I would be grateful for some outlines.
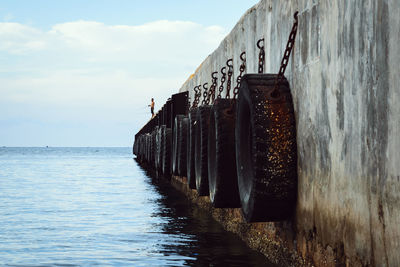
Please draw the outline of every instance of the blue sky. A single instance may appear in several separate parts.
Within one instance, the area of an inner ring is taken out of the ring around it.
[[[218,45],[248,8],[252,7],[259,0],[169,1],[99,0],[52,0],[2,0],[0,7],[0,146],[131,146],[134,134],[149,118],[148,103],[151,97],[155,98],[157,110],[167,97],[176,92],[193,71]]]

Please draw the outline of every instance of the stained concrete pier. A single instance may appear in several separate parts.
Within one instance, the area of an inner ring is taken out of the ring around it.
[[[231,32],[185,83],[179,91],[189,91],[190,98],[194,99],[193,87],[211,81],[211,72],[220,70],[228,58],[234,58],[234,77],[238,76],[240,62],[239,55],[246,50],[247,66],[246,73],[257,73],[258,55],[256,41],[265,37],[266,61],[264,73],[277,73],[293,21],[294,12],[299,11],[299,25],[295,45],[286,74],[293,97],[296,120],[298,152],[298,198],[295,215],[291,221],[275,223],[254,224],[252,231],[262,230],[262,238],[250,246],[257,247],[257,242],[265,243],[259,249],[266,254],[289,253],[302,261],[319,266],[400,266],[400,78],[398,65],[400,61],[400,6],[399,0],[333,1],[302,0],[294,1],[264,0],[246,12]],[[220,214],[230,219],[229,211]]]

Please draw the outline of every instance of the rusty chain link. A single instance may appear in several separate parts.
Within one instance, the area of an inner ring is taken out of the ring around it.
[[[298,21],[298,12],[294,12],[294,22],[292,28],[286,47],[283,58],[282,59],[280,69],[278,74],[275,80],[275,85],[274,90],[272,93],[276,94],[278,93],[277,89],[284,76],[285,71],[289,61],[289,58],[295,42],[295,38],[297,33]]]
[[[202,105],[205,105],[207,100],[208,92],[208,83],[204,83],[203,86],[203,90],[204,88],[203,92],[203,96]]]
[[[217,98],[221,98],[221,95],[223,91],[223,87],[224,83],[226,80],[226,67],[224,67],[226,66],[222,67],[220,71],[221,71],[222,76],[221,79],[221,83],[219,88],[219,92]]]
[[[260,50],[259,55],[258,69],[258,73],[260,73],[260,74],[264,72],[265,55],[264,42],[264,38],[261,39],[257,41],[257,46]],[[260,44],[262,41],[262,45]]]
[[[198,105],[201,94],[201,85],[196,86],[194,88],[195,94],[193,103],[192,108],[196,108]]]
[[[233,73],[233,63],[232,65],[233,59],[228,59],[226,63],[226,64],[228,67],[228,78],[227,83],[226,98],[230,98],[231,82],[232,77]]]
[[[206,101],[206,105],[209,105],[211,99],[212,103],[213,103],[215,99],[215,91],[217,84],[218,77],[217,79],[216,74],[218,74],[218,72],[213,72],[211,75],[212,80],[212,84],[208,93],[207,99]]]
[[[241,84],[241,80],[244,72],[246,68],[246,53],[244,52],[242,52],[240,56],[241,61],[242,59],[242,64],[240,66],[239,70],[240,72],[236,80],[236,85],[233,91],[233,97],[234,99],[237,98],[238,92]]]
[[[197,95],[197,87],[196,85],[193,89],[194,93],[194,98],[193,96],[194,100],[193,98],[192,108],[195,108],[196,107]]]

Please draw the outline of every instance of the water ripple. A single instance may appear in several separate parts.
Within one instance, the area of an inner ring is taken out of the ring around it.
[[[0,262],[6,266],[85,266],[89,265],[110,266],[120,265],[139,266],[219,266],[270,266],[263,256],[249,249],[234,235],[226,232],[209,215],[189,205],[182,195],[166,183],[156,183],[132,160],[130,148],[0,148]]]

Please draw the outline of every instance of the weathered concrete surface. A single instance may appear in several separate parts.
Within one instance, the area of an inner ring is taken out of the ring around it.
[[[293,236],[287,236],[287,232],[294,232],[290,229],[282,234],[277,232],[266,223],[246,223],[239,208],[226,208],[224,209],[211,207],[212,206],[209,196],[199,196],[196,190],[192,190],[188,186],[186,177],[179,177],[173,176],[170,183],[177,189],[184,193],[190,200],[192,202],[208,212],[228,231],[238,234],[242,240],[246,242],[248,246],[264,254],[268,259],[270,261],[280,266],[306,266],[311,264],[300,257],[295,251],[295,247],[293,247]],[[281,229],[286,229],[291,227],[291,223],[284,222],[280,224]]]
[[[290,223],[293,227],[285,227],[278,223],[264,224],[269,230],[270,240],[275,240],[284,249],[297,250],[302,257],[320,266],[337,264],[383,266],[400,266],[400,87],[399,65],[400,61],[400,0],[345,0],[331,1],[303,0],[293,1],[263,0],[244,15],[214,53],[207,58],[179,91],[189,91],[193,101],[193,86],[207,82],[211,85],[211,71],[220,70],[228,58],[234,58],[234,77],[236,78],[240,61],[239,56],[242,51],[246,51],[247,61],[247,73],[256,73],[258,54],[256,43],[261,37],[265,37],[266,57],[265,73],[274,73],[278,71],[280,62],[293,21],[293,12],[299,10],[299,29],[295,45],[286,74],[292,90],[296,116],[298,151],[298,199],[295,218]]]

